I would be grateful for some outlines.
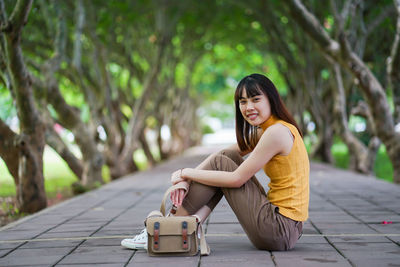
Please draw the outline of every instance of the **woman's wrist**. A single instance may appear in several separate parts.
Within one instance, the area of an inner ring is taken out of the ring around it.
[[[190,184],[191,181],[187,175],[189,168],[181,168],[181,173],[180,175],[182,179],[183,179]]]

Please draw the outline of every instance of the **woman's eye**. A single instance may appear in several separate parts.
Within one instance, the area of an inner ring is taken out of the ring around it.
[[[242,101],[244,100],[238,102],[242,105],[246,104],[246,101]]]

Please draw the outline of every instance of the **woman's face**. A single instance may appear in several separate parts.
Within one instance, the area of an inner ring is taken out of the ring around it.
[[[271,115],[271,110],[269,101],[267,97],[263,94],[253,96],[248,98],[246,91],[247,90],[243,90],[242,95],[239,100],[239,104],[240,110],[245,120],[250,124],[254,126],[258,126],[267,120]]]

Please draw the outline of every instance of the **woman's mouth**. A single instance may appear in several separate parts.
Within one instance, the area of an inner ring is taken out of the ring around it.
[[[250,113],[252,114],[248,114],[247,117],[249,120],[255,120],[258,114],[256,113]]]

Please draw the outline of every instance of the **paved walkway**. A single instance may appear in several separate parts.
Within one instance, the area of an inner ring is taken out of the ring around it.
[[[77,197],[0,229],[0,266],[107,266],[244,266],[400,266],[400,186],[334,168],[321,164],[313,163],[311,170],[311,191],[310,218],[305,224],[303,236],[292,251],[284,252],[257,251],[248,240],[226,202],[222,200],[205,225],[208,241],[212,251],[210,256],[156,258],[147,256],[146,252],[124,249],[119,245],[122,238],[138,232],[142,229],[144,219],[148,212],[159,207],[160,197],[169,184],[169,176],[172,171],[181,167],[194,166],[204,158],[204,148],[162,164],[152,170],[135,174],[106,185],[100,189]],[[266,186],[266,179],[260,172],[258,177]],[[391,223],[383,224],[383,220]]]

